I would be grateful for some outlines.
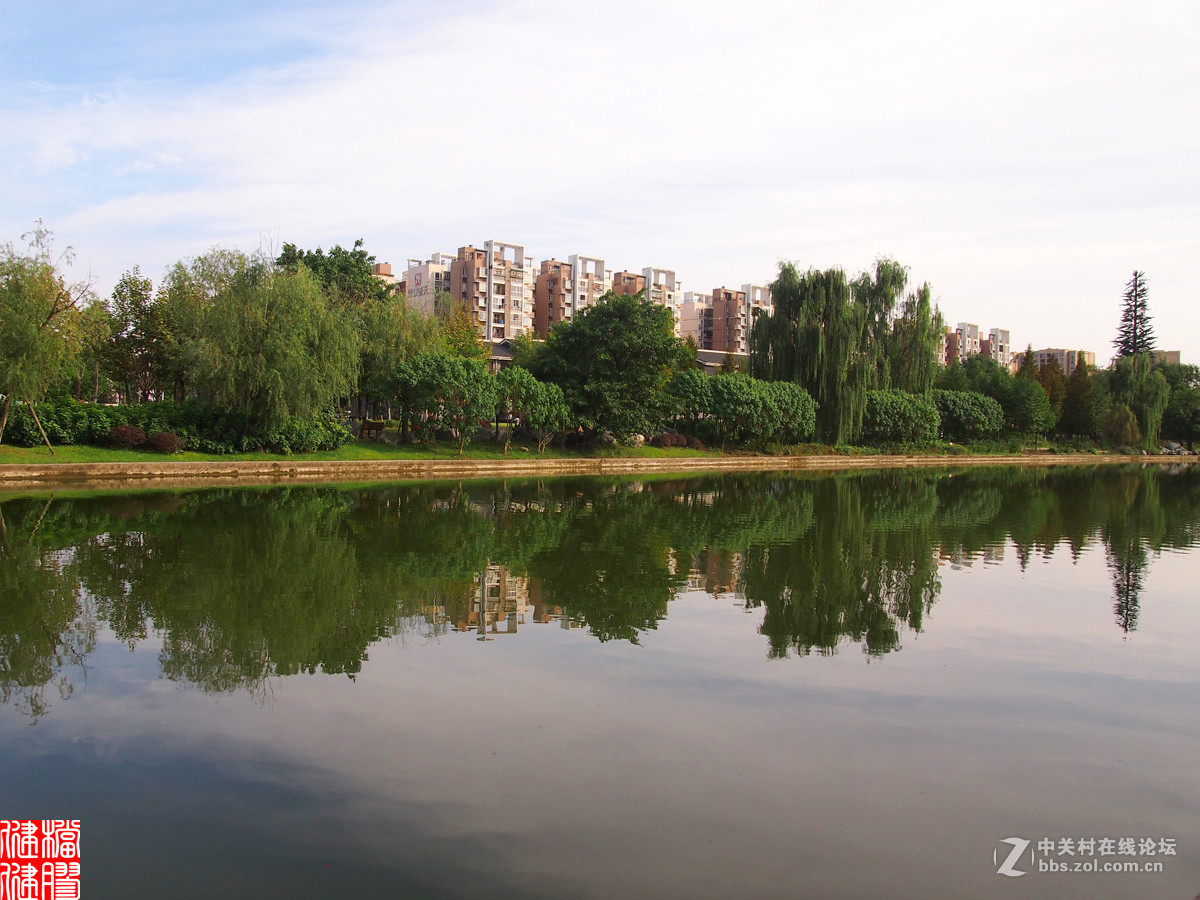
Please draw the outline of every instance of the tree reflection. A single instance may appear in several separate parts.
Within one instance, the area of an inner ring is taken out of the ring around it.
[[[1091,546],[1103,547],[1110,568],[1118,626],[1134,631],[1150,562],[1161,550],[1194,546],[1200,533],[1200,480],[1195,469],[1095,468],[850,473],[804,476],[774,474],[612,481],[592,479],[357,489],[295,488],[0,501],[0,697],[35,720],[79,681],[100,624],[133,648],[153,635],[161,639],[160,664],[165,676],[207,691],[264,691],[270,679],[301,673],[359,673],[373,644],[383,640],[435,640],[449,628],[515,631],[523,616],[584,627],[598,639],[636,642],[668,615],[672,599],[689,585],[738,596],[748,609],[761,610],[768,656],[831,654],[852,643],[872,658],[899,648],[906,633],[921,631],[941,591],[940,565],[995,559],[1011,544],[1021,565],[1064,548],[1074,559]]]

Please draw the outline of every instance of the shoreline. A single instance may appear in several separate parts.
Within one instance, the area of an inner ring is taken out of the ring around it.
[[[1194,464],[1199,457],[1098,455],[1100,454],[1043,454],[959,456],[845,455],[741,457],[529,459],[329,460],[320,461],[138,462],[18,464],[0,465],[0,493],[46,487],[85,489],[126,489],[281,484],[429,480],[473,478],[529,478],[580,475],[600,476],[651,473],[710,473],[752,471],[827,471],[900,468],[953,468],[977,466],[1027,466],[1140,464]]]

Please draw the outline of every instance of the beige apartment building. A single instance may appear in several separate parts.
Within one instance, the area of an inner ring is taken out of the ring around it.
[[[488,341],[497,342],[533,332],[533,315],[534,275],[532,262],[526,259],[523,246],[489,239],[481,251],[470,245],[460,248],[450,267],[450,292],[455,299],[464,304],[473,315],[481,333]]]
[[[439,292],[453,293],[450,288],[450,273],[455,257],[442,253],[435,253],[427,260],[408,259],[404,279],[404,288],[408,301],[409,308],[431,316],[436,312],[435,297]]]
[[[671,310],[674,321],[674,335],[679,336],[681,323],[681,305],[683,298],[682,287],[673,270],[651,267],[645,267],[642,274],[647,299],[656,304],[665,306]]]
[[[1056,359],[1065,376],[1072,374],[1080,361],[1091,367],[1095,367],[1095,356],[1093,352],[1068,350],[1053,348],[1047,348],[1034,351],[1035,358],[1039,368],[1047,364],[1051,358]]]
[[[704,350],[711,350],[713,337],[713,320],[712,295],[701,292],[686,291],[680,307],[680,326],[679,337],[685,340],[689,337],[696,341],[697,347]]]

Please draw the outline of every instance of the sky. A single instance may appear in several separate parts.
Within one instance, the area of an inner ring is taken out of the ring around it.
[[[447,0],[434,4],[372,0],[181,4],[116,0],[0,2],[0,242],[16,242],[40,218],[102,297],[134,265],[157,281],[169,265],[219,245],[276,252],[285,241],[308,249],[364,240],[367,251],[393,265],[493,239],[521,245],[536,259],[598,256],[612,269],[673,268],[687,291],[772,281],[781,261],[856,274],[886,255],[909,267],[911,286],[928,281],[946,320],[1010,330],[1014,347],[1090,349],[1102,365],[1110,358],[1125,286],[1135,268],[1146,273],[1157,345],[1200,364],[1200,3],[1185,2],[803,2],[675,0]]]

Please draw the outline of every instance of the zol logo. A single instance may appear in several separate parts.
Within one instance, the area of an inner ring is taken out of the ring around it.
[[[1003,862],[999,862],[1000,855],[1003,851],[999,848],[993,850],[993,861],[997,866],[997,874],[1013,877],[1019,877],[1027,873],[1014,867],[1029,846],[1032,841],[1017,837],[1001,839],[1000,843],[1010,845],[1011,849]]]

